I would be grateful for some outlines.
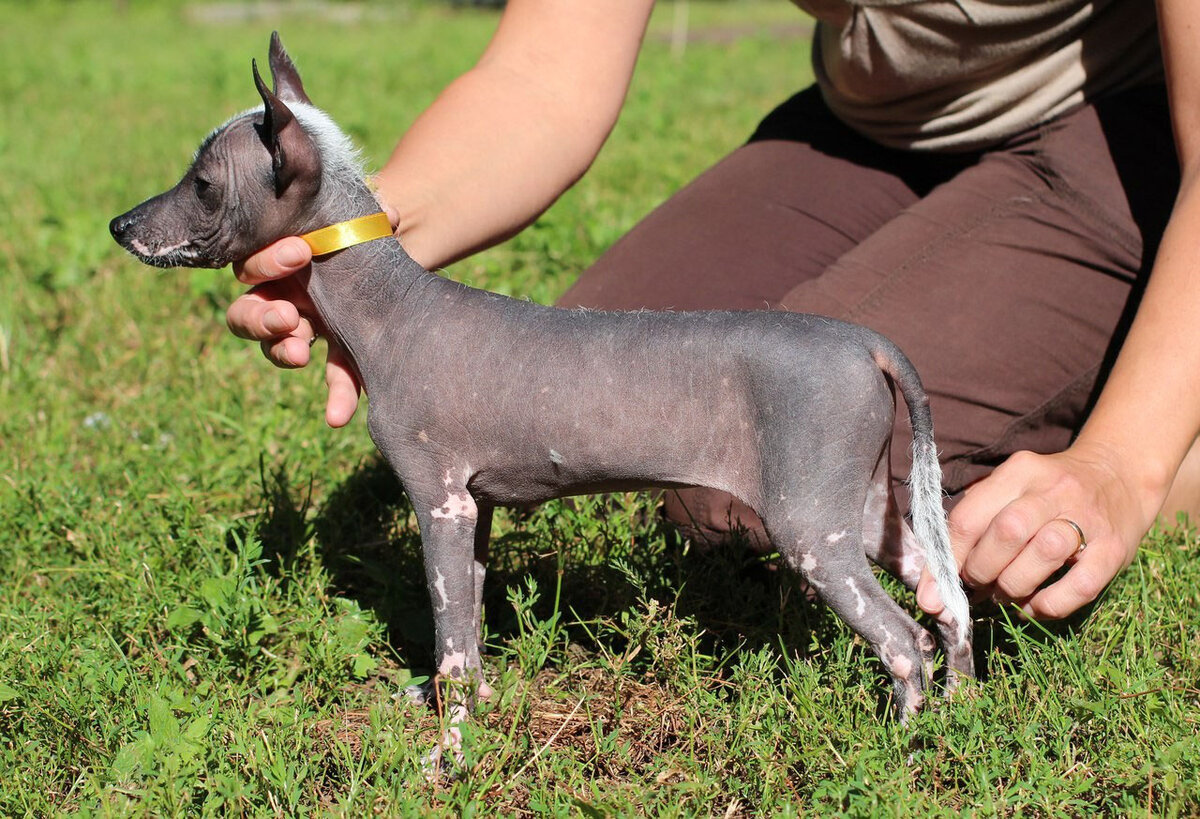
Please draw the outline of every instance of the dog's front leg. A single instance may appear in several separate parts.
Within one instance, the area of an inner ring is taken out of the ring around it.
[[[469,719],[478,688],[482,683],[482,669],[478,646],[477,591],[476,532],[480,517],[479,510],[464,484],[447,479],[440,490],[432,493],[411,493],[420,526],[427,582],[434,616],[436,673],[435,690],[440,713],[448,720],[443,737],[428,759],[433,768],[441,768],[447,750],[461,762],[462,724]]]
[[[474,601],[473,618],[475,629],[475,640],[472,644],[472,662],[468,666],[482,669],[483,635],[483,596],[489,552],[490,534],[493,516],[493,506],[481,504],[478,508],[478,516],[475,527],[474,538]],[[477,696],[485,699],[491,696],[492,691],[480,674],[475,691]]]

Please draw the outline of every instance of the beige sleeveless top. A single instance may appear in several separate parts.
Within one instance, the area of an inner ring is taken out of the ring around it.
[[[1162,71],[1153,0],[793,0],[817,19],[812,51],[815,74],[827,104],[849,126],[884,145],[921,150],[968,150],[985,147],[1106,93],[1161,79]]]

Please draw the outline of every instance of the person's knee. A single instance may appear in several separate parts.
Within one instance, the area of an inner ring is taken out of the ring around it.
[[[727,493],[705,488],[686,488],[666,491],[663,500],[663,515],[697,546],[708,547],[739,543],[759,552],[770,552],[772,547],[758,515],[749,507]]]

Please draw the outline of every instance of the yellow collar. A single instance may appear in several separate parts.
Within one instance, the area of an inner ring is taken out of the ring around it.
[[[314,256],[324,255],[375,239],[393,236],[393,230],[386,214],[380,212],[338,223],[299,236],[310,246]]]

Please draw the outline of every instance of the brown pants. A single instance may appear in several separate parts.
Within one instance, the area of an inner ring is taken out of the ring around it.
[[[799,93],[766,117],[750,140],[650,214],[591,267],[560,300],[561,305],[621,309],[778,309],[825,314],[867,325],[892,338],[914,362],[929,392],[948,492],[957,493],[1018,450],[1057,451],[1066,447],[1084,420],[1131,319],[1179,184],[1164,88],[1154,86],[1117,94],[1023,133],[994,149],[978,154],[917,154],[882,148],[848,129],[827,110],[815,88]],[[757,517],[729,497],[707,490],[687,490],[667,495],[668,517],[706,538],[721,538],[738,522],[756,532]],[[906,413],[900,412],[892,452],[893,474],[907,475],[909,435]]]

